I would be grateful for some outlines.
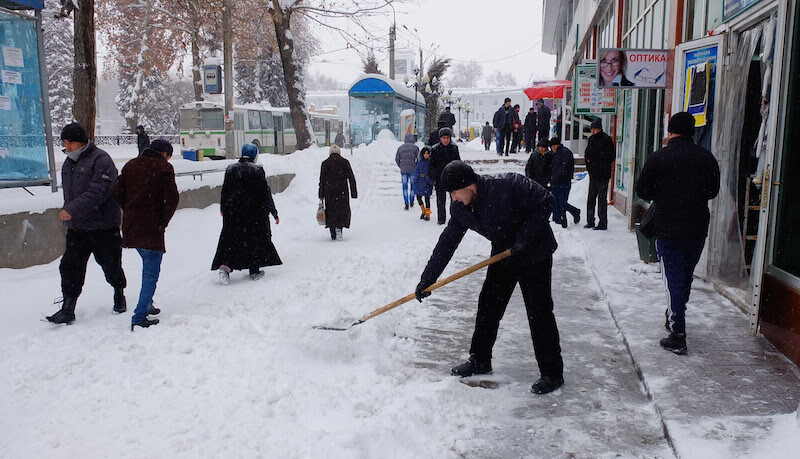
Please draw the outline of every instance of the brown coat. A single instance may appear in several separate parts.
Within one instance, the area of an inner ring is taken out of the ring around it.
[[[165,252],[164,232],[177,208],[179,197],[172,165],[158,152],[147,147],[140,156],[126,163],[116,184],[115,197],[123,211],[122,228],[122,247],[153,250]]]
[[[319,198],[324,200],[325,207],[326,227],[343,228],[349,228],[351,216],[349,197],[357,198],[356,181],[349,162],[339,154],[332,154],[322,163],[320,175]]]

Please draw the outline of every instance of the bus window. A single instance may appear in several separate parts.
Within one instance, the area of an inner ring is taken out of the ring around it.
[[[180,122],[179,120],[181,130],[195,130],[200,128],[200,122],[197,109],[181,109],[180,112]]]
[[[284,130],[294,130],[294,126],[293,121],[290,114],[287,113],[283,115],[284,121]]]
[[[258,111],[248,110],[248,129],[252,131],[252,130],[259,131],[261,130],[261,121],[260,116]]]
[[[200,109],[200,128],[204,130],[224,130],[224,122],[223,111],[220,109]]]
[[[273,125],[272,116],[271,112],[263,111],[261,113],[260,111],[261,121],[261,125],[263,130],[271,130],[273,129]]]

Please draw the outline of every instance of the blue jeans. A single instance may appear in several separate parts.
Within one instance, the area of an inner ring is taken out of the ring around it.
[[[496,150],[498,154],[502,154],[503,152],[503,141],[500,139],[504,139],[504,135],[502,131],[502,129],[497,129],[495,132]]]
[[[403,193],[404,201],[406,205],[413,205],[414,203],[413,181],[413,174],[409,173],[401,173],[402,181]]]
[[[140,254],[143,263],[142,276],[142,285],[138,302],[132,318],[132,323],[139,323],[146,319],[148,313],[152,305],[153,298],[160,273],[161,263],[164,252],[137,248],[136,251]]]
[[[685,317],[686,305],[689,299],[691,286],[693,279],[693,272],[701,256],[705,241],[705,236],[700,238],[680,239],[656,239],[656,247],[661,267],[662,277],[667,291],[667,309],[665,313],[670,330],[676,333],[685,333]]]
[[[574,216],[579,215],[579,209],[567,203],[571,188],[571,182],[565,182],[563,183],[553,184],[552,187],[551,192],[554,198],[554,203],[553,218],[555,222],[561,224],[566,218],[566,213],[568,212]]]

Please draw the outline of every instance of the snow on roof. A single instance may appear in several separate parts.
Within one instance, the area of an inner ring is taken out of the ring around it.
[[[420,93],[412,88],[408,88],[403,84],[393,80],[383,75],[377,74],[361,74],[350,86],[349,95],[355,86],[362,82],[369,80],[377,80],[383,83],[382,87],[382,92],[389,92],[385,89],[389,89],[396,94],[410,101],[414,101],[416,96],[417,103],[422,106],[425,106],[424,96]]]

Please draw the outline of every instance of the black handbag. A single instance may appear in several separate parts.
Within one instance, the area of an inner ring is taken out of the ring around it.
[[[655,201],[649,207],[646,212],[639,225],[639,230],[643,235],[649,239],[653,238],[655,234],[656,230],[656,214],[657,210]]]

